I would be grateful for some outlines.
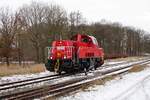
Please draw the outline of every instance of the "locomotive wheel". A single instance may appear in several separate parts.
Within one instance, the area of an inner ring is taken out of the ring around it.
[[[48,71],[54,71],[53,64],[52,65],[53,62],[49,60],[48,60],[46,64],[45,62],[45,66]]]
[[[96,68],[98,67],[94,66],[94,70],[98,69]]]
[[[58,74],[61,75],[62,71],[59,71]]]
[[[96,70],[98,66],[97,58],[96,60],[95,58],[94,66],[94,70]]]
[[[65,72],[71,74],[69,73],[73,73],[74,72],[70,70],[66,70]]]
[[[95,70],[102,65],[103,65],[104,62],[102,58],[96,58],[95,61],[94,68]]]
[[[87,74],[87,73],[90,69],[91,63],[91,59],[89,58],[87,59],[86,60],[86,61],[83,65],[84,69],[83,69],[86,76]]]

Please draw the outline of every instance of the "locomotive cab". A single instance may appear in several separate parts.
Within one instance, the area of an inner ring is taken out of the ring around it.
[[[98,43],[95,37],[86,35],[82,35],[78,34],[76,35],[77,40],[74,44],[76,48],[75,51],[76,49],[76,60],[77,58],[76,62],[78,63],[78,68],[82,69],[80,70],[85,70],[87,71],[94,68],[95,69],[100,66],[104,63],[104,54],[103,49],[99,47]]]

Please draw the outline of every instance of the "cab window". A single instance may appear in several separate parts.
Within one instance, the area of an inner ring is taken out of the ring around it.
[[[91,37],[92,38],[92,42],[96,45],[98,46],[98,43],[96,39],[97,38]]]
[[[88,43],[89,43],[89,38],[85,36],[82,36],[81,41],[81,42]]]

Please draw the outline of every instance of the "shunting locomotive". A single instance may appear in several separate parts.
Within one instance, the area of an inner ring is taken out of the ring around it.
[[[91,69],[95,69],[102,65],[104,62],[104,54],[103,49],[99,46],[97,41],[95,37],[87,35],[80,34],[76,34],[69,40],[61,40],[53,41],[52,43],[52,47],[48,47],[48,57],[47,62],[45,65],[47,70],[51,71],[52,72],[56,72],[60,74],[61,74],[62,70],[63,71],[67,73],[77,72],[84,71],[86,72],[90,70]]]

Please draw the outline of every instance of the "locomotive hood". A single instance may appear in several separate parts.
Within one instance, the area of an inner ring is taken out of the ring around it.
[[[62,46],[73,46],[73,41],[69,40],[56,40],[58,41],[54,41],[52,44],[53,47]]]
[[[73,42],[70,40],[56,40],[58,41],[54,41],[52,44],[52,46],[50,52],[49,58],[54,60],[55,58],[55,60],[58,59],[68,59],[72,57],[72,55],[71,54],[73,53],[71,53],[73,48]]]

